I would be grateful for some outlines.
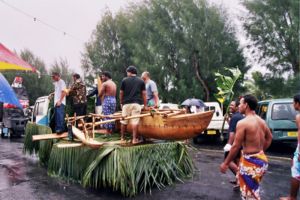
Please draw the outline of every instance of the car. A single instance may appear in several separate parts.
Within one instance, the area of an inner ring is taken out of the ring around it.
[[[289,98],[287,99],[278,99],[266,100],[258,102],[258,107],[256,111],[257,115],[264,119],[267,125],[271,131],[273,136],[273,142],[279,142],[292,143],[295,145],[297,141],[297,134],[298,136],[297,127],[295,121],[296,112],[293,106],[293,99]]]
[[[225,141],[223,140],[228,138],[228,130],[229,126],[226,120],[225,123],[224,121],[224,117],[223,112],[219,103],[217,102],[204,102],[205,106],[204,110],[207,111],[213,110],[214,112],[212,119],[206,130],[194,138],[194,142],[197,143],[201,143],[205,137],[205,139],[211,139],[215,141],[221,141],[221,142]],[[223,131],[222,133],[222,131],[223,121],[224,123]]]
[[[49,110],[48,112],[49,106],[50,101],[48,97],[49,96],[42,96],[37,99],[34,105],[32,113],[31,121],[37,124],[42,125],[49,126],[50,124],[49,118],[50,120],[49,114]]]

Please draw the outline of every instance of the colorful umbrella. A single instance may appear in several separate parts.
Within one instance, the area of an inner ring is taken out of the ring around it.
[[[20,70],[31,71],[36,72],[36,69],[26,62],[20,58],[15,54],[8,49],[2,44],[0,42],[0,71],[7,70]]]
[[[12,104],[17,106],[21,108],[22,108],[22,106],[19,102],[18,98],[17,98],[15,93],[3,75],[0,72],[0,102]]]

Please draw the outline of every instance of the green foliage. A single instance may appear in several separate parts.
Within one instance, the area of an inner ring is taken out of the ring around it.
[[[32,141],[32,137],[33,135],[46,134],[51,134],[52,132],[51,128],[46,126],[38,125],[34,123],[28,122],[26,126],[25,133],[24,143],[23,152],[25,153],[29,153],[30,155],[34,154],[38,154],[40,161],[41,165],[47,165],[51,151],[53,143],[53,141],[52,140],[38,141]]]
[[[234,96],[234,92],[233,90],[236,84],[238,79],[240,78],[242,74],[239,68],[231,69],[229,68],[225,68],[225,70],[229,71],[232,75],[232,77],[223,75],[219,73],[215,73],[217,86],[218,91],[219,91],[215,96],[222,105],[226,99],[227,99],[229,104],[232,100]],[[224,118],[221,131],[223,134],[223,131],[225,123],[226,118]],[[229,107],[228,105],[225,114],[226,115],[230,114],[229,113]]]
[[[53,145],[56,141],[57,140],[42,140],[41,142],[40,140],[40,145],[38,154],[40,163],[41,165],[46,166],[48,165],[48,163],[52,149]],[[43,132],[39,132],[42,134],[43,134]],[[53,133],[51,132],[53,131],[49,132],[49,133]]]
[[[87,164],[91,162],[89,159],[91,157],[95,157],[94,152],[92,151],[87,147],[83,147],[77,148],[79,147],[67,148],[58,148],[54,145],[49,158],[48,170],[48,174],[52,176],[58,176],[73,182],[80,182],[83,176],[84,170]],[[86,162],[80,162],[80,159],[82,159]],[[62,143],[69,143],[67,142],[59,142]],[[83,155],[85,156],[83,157],[79,157]],[[90,153],[85,153],[88,152]]]
[[[119,191],[125,196],[134,196],[140,192],[145,192],[150,191],[154,187],[161,188],[172,184],[176,181],[181,181],[185,178],[191,176],[193,172],[193,164],[185,145],[178,143],[162,143],[150,144],[126,147],[121,147],[116,145],[112,146],[105,146],[99,149],[90,149],[86,147],[66,148],[57,148],[55,144],[51,153],[48,167],[48,171],[50,175],[63,177],[68,180],[79,182],[85,186],[94,188],[109,187],[115,191]]]
[[[224,100],[228,99],[230,103],[234,95],[234,91],[233,90],[235,85],[237,81],[241,76],[242,75],[241,71],[237,68],[235,69],[225,68],[225,70],[229,71],[232,75],[232,77],[220,74],[221,73],[215,73],[216,78],[215,80],[217,85],[218,93],[214,96],[221,102],[219,103],[224,103]]]
[[[248,69],[245,65],[241,50],[238,47],[238,43],[235,38],[232,27],[227,22],[227,16],[221,11],[214,7],[209,6],[204,0],[198,0],[194,1],[190,0],[185,1],[175,0],[151,0],[141,2],[119,12],[114,16],[108,11],[106,11],[93,34],[90,41],[86,45],[84,56],[82,60],[82,67],[88,80],[92,81],[99,71],[107,70],[112,72],[113,78],[119,84],[125,75],[125,68],[131,64],[136,65],[140,73],[145,70],[149,71],[153,80],[157,83],[159,91],[160,98],[164,101],[180,102],[189,97],[205,98],[206,100],[211,99],[211,94],[215,92],[216,88],[215,84],[211,84],[214,79],[214,73],[218,71],[224,71],[218,66],[238,66],[244,74]]]
[[[293,97],[295,94],[300,92],[300,73],[296,76],[290,76],[286,78],[285,78],[281,76],[275,76],[272,74],[268,73],[264,75],[262,73],[258,72],[252,72],[253,82],[248,81],[246,87],[250,93],[256,95],[258,99],[263,100],[273,98],[282,98]]]
[[[280,75],[285,72],[292,72],[294,76],[300,72],[299,59],[299,48],[300,44],[299,39],[299,0],[244,0],[244,4],[250,13],[244,20],[244,27],[246,30],[249,37],[253,42],[250,48],[254,47],[258,51],[253,51],[254,55],[258,57],[260,62],[276,75]]]
[[[30,122],[28,122],[25,129],[24,144],[23,151],[24,153],[28,153],[29,155],[36,154],[38,153],[39,149],[39,143],[37,140],[36,142],[32,141],[32,136],[34,135],[38,135],[38,125],[34,124]]]

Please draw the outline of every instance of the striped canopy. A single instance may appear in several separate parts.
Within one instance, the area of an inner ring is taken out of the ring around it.
[[[36,72],[36,69],[26,62],[20,58],[15,54],[8,49],[2,44],[0,42],[0,71],[9,70],[22,70]]]

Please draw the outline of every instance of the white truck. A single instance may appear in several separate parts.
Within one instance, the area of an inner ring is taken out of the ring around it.
[[[205,109],[206,111],[210,110],[214,110],[215,111],[213,115],[212,119],[207,129],[197,136],[194,140],[196,143],[200,143],[204,138],[211,138],[215,140],[223,141],[227,136],[228,134],[228,130],[229,126],[226,120],[225,122],[223,132],[221,135],[222,129],[222,127],[224,119],[223,111],[222,110],[219,103],[217,102],[205,102],[206,107],[207,106]]]

